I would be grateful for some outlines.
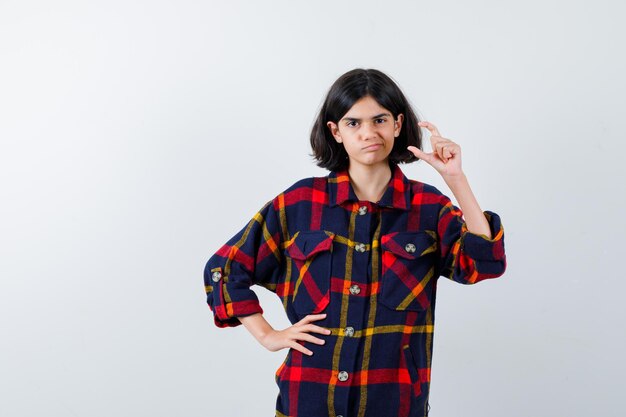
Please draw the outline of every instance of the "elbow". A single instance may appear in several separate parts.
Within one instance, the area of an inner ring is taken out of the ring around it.
[[[506,270],[507,266],[506,256],[504,256],[497,260],[490,261],[486,262],[484,261],[480,263],[480,266],[474,268],[473,279],[471,283],[476,283],[484,280],[489,279],[497,278],[503,276]]]
[[[506,257],[504,256],[499,259],[487,260],[476,260],[465,258],[464,262],[460,262],[454,271],[453,280],[465,284],[475,284],[484,280],[501,277],[505,272],[507,267]]]

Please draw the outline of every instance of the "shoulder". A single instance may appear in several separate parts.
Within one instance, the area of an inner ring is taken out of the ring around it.
[[[414,194],[429,194],[435,196],[445,196],[445,194],[433,185],[413,179],[409,179],[409,183],[411,184],[411,189]]]
[[[420,205],[427,204],[436,204],[444,206],[451,202],[450,198],[439,189],[433,185],[413,179],[409,179],[411,187],[413,202],[419,202]]]
[[[295,202],[305,200],[310,202],[316,192],[325,192],[327,187],[328,177],[326,176],[312,176],[308,177],[302,178],[294,182],[277,195],[271,200],[276,208],[285,204],[285,203],[292,204]]]

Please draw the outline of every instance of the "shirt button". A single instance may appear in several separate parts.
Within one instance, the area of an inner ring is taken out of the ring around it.
[[[339,382],[340,381],[346,381],[348,378],[348,373],[345,371],[340,371],[338,375]]]
[[[411,253],[415,252],[416,250],[416,246],[412,243],[407,243],[405,247],[406,252]]]
[[[214,271],[212,275],[212,279],[214,282],[218,282],[221,278],[222,276],[221,272],[217,271]]]
[[[351,286],[349,290],[351,294],[355,295],[359,294],[361,290],[359,286],[355,284]]]
[[[350,337],[354,336],[354,332],[355,332],[354,328],[350,326],[349,326],[345,328],[344,332],[347,337]]]
[[[356,251],[359,252],[364,252],[365,250],[365,244],[361,243],[357,243],[355,246]]]
[[[367,206],[362,206],[358,208],[359,215],[365,215],[367,212]]]

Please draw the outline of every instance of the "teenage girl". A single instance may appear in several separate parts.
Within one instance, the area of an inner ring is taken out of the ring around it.
[[[385,73],[372,69],[356,69],[343,74],[329,90],[311,131],[311,147],[318,166],[329,169],[328,176],[303,178],[266,203],[243,228],[208,259],[204,276],[208,303],[218,327],[244,326],[262,346],[271,351],[289,349],[275,376],[279,391],[274,415],[296,417],[366,417],[427,416],[437,281],[440,275],[466,285],[500,276],[505,272],[504,231],[498,214],[481,210],[461,166],[461,146],[441,134],[433,122],[419,121],[401,90]],[[275,330],[266,320],[255,293],[249,287],[255,283],[279,295],[292,326]],[[406,177],[397,164],[423,160],[440,174],[458,202],[459,208],[434,186]],[[429,130],[432,152],[423,152],[421,128]]]

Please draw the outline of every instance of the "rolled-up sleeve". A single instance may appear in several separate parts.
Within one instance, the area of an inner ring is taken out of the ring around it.
[[[492,237],[490,238],[483,234],[472,233],[468,230],[461,210],[451,202],[448,197],[442,195],[442,204],[439,213],[437,228],[440,242],[439,249],[439,270],[441,275],[463,284],[473,284],[485,279],[498,277],[504,274],[507,266],[504,244],[504,229],[499,215],[489,210],[483,211],[489,225]]]
[[[282,232],[279,215],[277,211],[277,198],[266,203],[241,230],[230,239],[214,254],[209,259],[204,268],[204,279],[207,303],[213,314],[216,327],[235,327],[242,323],[236,318],[263,312],[256,294],[250,287],[255,284],[262,284],[268,288],[274,287],[279,281],[283,271]]]

